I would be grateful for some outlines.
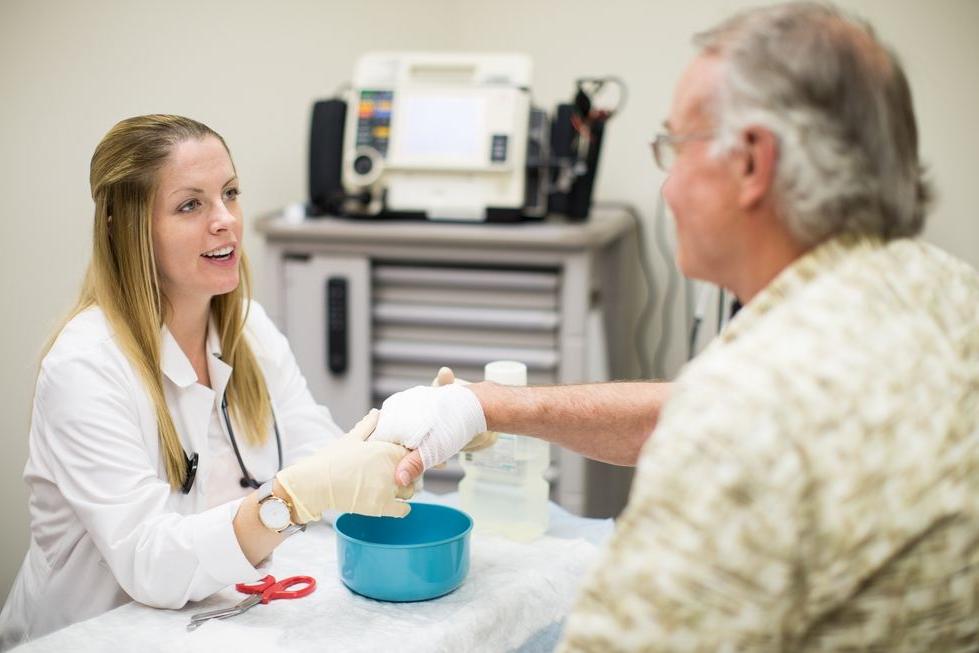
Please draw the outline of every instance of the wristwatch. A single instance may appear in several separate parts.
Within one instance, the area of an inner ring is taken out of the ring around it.
[[[273,494],[274,480],[270,480],[258,488],[258,510],[259,518],[263,525],[270,529],[287,536],[306,529],[306,524],[296,524],[292,522],[290,505],[287,501]]]

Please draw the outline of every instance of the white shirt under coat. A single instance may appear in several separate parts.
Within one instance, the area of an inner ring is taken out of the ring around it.
[[[186,454],[199,453],[197,479],[188,495],[171,489],[161,457],[154,406],[139,376],[118,345],[101,309],[91,308],[70,320],[42,362],[33,403],[28,456],[24,477],[30,491],[31,539],[27,555],[0,616],[0,650],[101,613],[132,600],[159,608],[179,608],[189,601],[202,599],[231,584],[254,579],[260,575],[242,553],[231,525],[242,497],[253,490],[240,487],[241,473],[228,440],[219,406],[232,369],[220,359],[220,342],[213,328],[208,331],[207,348],[211,389],[199,384],[192,365],[165,326],[162,331],[161,363],[166,401]],[[283,465],[288,465],[342,434],[327,409],[315,403],[284,336],[278,331],[259,304],[252,301],[245,332],[266,381],[282,440]],[[236,429],[238,447],[249,473],[261,483],[274,477],[279,457],[272,428],[263,447],[249,446],[241,429]]]

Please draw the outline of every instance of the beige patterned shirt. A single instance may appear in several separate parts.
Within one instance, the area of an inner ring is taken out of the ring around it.
[[[792,264],[738,314],[723,334],[681,374],[656,430],[642,451],[630,499],[601,562],[587,583],[566,628],[563,651],[929,651],[979,651],[979,276],[969,267],[919,240],[882,241],[850,237],[826,242]]]

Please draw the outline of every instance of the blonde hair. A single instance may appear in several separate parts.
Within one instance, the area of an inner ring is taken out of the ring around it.
[[[98,306],[105,315],[123,351],[140,376],[154,404],[157,417],[160,446],[169,483],[174,490],[180,489],[187,475],[186,457],[164,397],[161,367],[161,331],[168,308],[160,289],[152,239],[152,209],[158,173],[176,145],[190,139],[217,138],[231,157],[224,139],[206,125],[184,117],[171,115],[144,115],[120,121],[105,135],[92,156],[90,174],[91,195],[95,203],[92,257],[76,304],[63,323],[90,307]],[[220,339],[223,360],[234,368],[227,387],[227,399],[232,418],[242,426],[247,442],[258,445],[267,441],[271,407],[264,379],[254,354],[243,336],[251,292],[251,280],[246,257],[243,252],[240,261],[240,284],[235,290],[212,298],[211,313]],[[57,337],[57,331],[45,349],[50,349]]]

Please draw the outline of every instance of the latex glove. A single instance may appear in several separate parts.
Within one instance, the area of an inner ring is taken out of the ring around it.
[[[410,510],[410,504],[397,500],[411,498],[413,491],[412,487],[402,488],[393,481],[397,463],[408,453],[404,447],[380,440],[366,441],[377,425],[379,413],[376,409],[371,411],[348,432],[311,455],[280,471],[276,477],[280,485],[290,497],[296,516],[301,523],[319,520],[325,510],[335,510],[375,516],[404,517]]]
[[[459,451],[480,433],[486,431],[485,415],[477,397],[462,384],[451,384],[439,386],[417,386],[390,396],[383,402],[376,430],[371,437],[372,441],[397,442],[410,449],[417,449],[424,470],[446,460]]]
[[[481,450],[492,446],[497,440],[497,432],[493,431],[484,431],[478,434],[463,447],[461,451],[466,452],[472,452]],[[466,385],[470,382],[455,377],[453,370],[449,367],[443,366],[439,370],[432,384],[435,387],[446,385],[453,383]]]

